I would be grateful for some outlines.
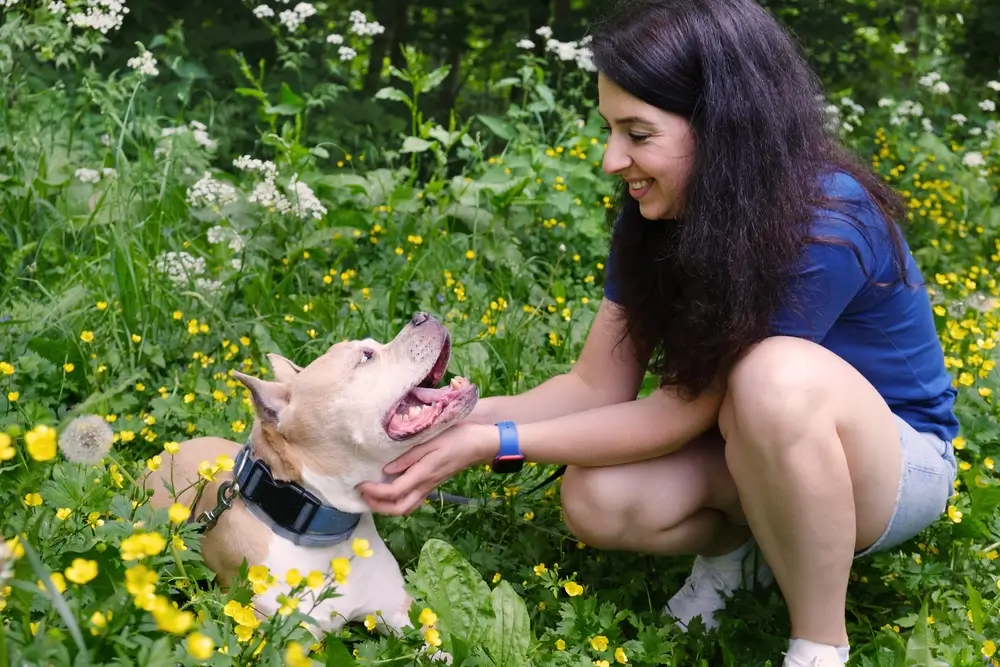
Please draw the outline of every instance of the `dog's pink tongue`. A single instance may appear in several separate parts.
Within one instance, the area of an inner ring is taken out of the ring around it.
[[[411,390],[411,394],[424,404],[430,405],[445,398],[454,391],[449,385],[442,388],[431,388],[417,387]]]

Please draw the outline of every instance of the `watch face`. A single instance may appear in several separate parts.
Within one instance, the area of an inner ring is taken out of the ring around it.
[[[524,458],[519,456],[507,456],[497,457],[494,461],[492,467],[492,471],[499,473],[507,473],[518,472],[523,468]]]

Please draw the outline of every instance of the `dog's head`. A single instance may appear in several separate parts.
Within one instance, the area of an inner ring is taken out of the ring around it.
[[[477,387],[464,378],[454,378],[448,385],[438,388],[450,361],[451,343],[449,332],[439,321],[425,313],[417,313],[392,341],[384,344],[368,339],[339,342],[303,368],[276,354],[268,355],[276,378],[269,382],[234,371],[233,375],[249,389],[256,416],[255,451],[268,462],[276,479],[299,480],[303,465],[328,478],[351,470],[356,475],[358,468],[377,470],[413,446],[424,443],[470,413],[479,397]]]

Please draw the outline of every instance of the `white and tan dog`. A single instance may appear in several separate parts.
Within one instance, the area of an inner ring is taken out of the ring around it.
[[[267,464],[275,480],[296,484],[329,506],[357,520],[348,537],[331,546],[298,545],[274,529],[257,509],[238,496],[232,505],[202,537],[202,556],[223,588],[229,585],[245,558],[250,566],[265,565],[277,583],[255,599],[253,605],[261,615],[272,616],[281,606],[277,598],[291,589],[285,582],[285,573],[294,568],[304,577],[314,570],[330,574],[334,557],[351,558],[351,571],[345,583],[337,586],[338,596],[324,601],[310,613],[324,631],[337,631],[343,624],[376,614],[380,631],[408,626],[410,602],[398,564],[376,531],[372,515],[354,487],[362,482],[383,480],[382,467],[412,447],[426,441],[466,416],[479,398],[476,386],[459,377],[443,388],[434,388],[442,379],[450,358],[450,336],[444,325],[425,313],[417,313],[392,341],[384,345],[370,339],[340,342],[302,369],[279,355],[270,354],[275,381],[265,381],[236,372],[232,374],[249,389],[256,416],[249,439],[252,456]],[[162,452],[162,467],[147,476],[147,488],[153,489],[152,504],[165,509],[175,501],[169,489],[184,489],[197,480],[199,464],[224,454],[236,459],[243,445],[222,438],[204,437],[183,442],[175,456]],[[215,507],[219,485],[234,476],[226,472],[207,485],[193,516]],[[374,553],[368,558],[355,558],[351,547],[355,538],[366,539]],[[190,506],[195,492],[188,489],[177,501]]]

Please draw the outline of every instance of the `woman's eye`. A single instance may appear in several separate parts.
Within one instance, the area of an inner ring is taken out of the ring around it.
[[[629,137],[635,142],[640,142],[644,141],[648,139],[648,135],[642,135],[631,133],[630,132]]]

